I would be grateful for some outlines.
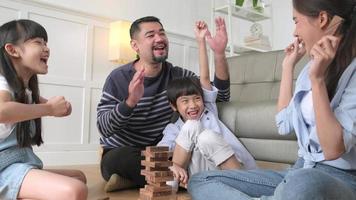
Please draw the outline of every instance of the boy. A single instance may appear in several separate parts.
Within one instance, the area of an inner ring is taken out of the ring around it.
[[[188,182],[188,174],[191,175],[201,171],[220,169],[239,169],[242,162],[244,169],[251,169],[256,168],[254,159],[234,135],[218,118],[216,103],[217,94],[218,90],[210,84],[209,70],[205,38],[210,39],[211,36],[205,23],[201,21],[197,21],[195,29],[195,33],[198,44],[199,53],[200,75],[200,80],[194,77],[186,77],[173,80],[168,84],[167,91],[167,96],[173,110],[179,113],[180,117],[175,123],[168,124],[163,132],[164,136],[158,144],[160,146],[168,146],[172,151],[174,148],[172,170],[176,179],[185,184]]]

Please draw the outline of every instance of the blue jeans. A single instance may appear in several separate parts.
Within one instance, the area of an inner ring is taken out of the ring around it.
[[[285,171],[259,170],[253,170],[245,171],[239,170],[211,171],[203,172],[192,176],[189,182],[188,189],[194,200],[214,200],[218,199],[227,200],[251,200],[254,198],[261,198],[261,200],[325,200],[323,199],[347,200],[356,199],[356,170],[350,171],[342,170],[326,165],[318,163],[314,168],[301,168],[303,160],[299,158],[294,167]]]

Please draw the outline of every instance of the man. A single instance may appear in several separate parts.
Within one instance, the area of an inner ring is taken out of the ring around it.
[[[103,148],[103,153],[101,163],[101,170],[103,178],[108,181],[105,189],[107,192],[119,189],[123,189],[131,185],[142,187],[145,183],[144,176],[140,175],[141,166],[140,162],[141,158],[141,151],[147,146],[155,145],[162,139],[162,132],[165,127],[170,121],[173,112],[170,107],[166,94],[166,87],[169,81],[175,78],[185,76],[196,76],[193,72],[179,67],[175,67],[170,63],[166,61],[168,54],[168,40],[164,29],[159,19],[152,16],[148,16],[136,20],[132,24],[130,30],[131,46],[136,52],[139,58],[132,62],[113,70],[107,78],[103,89],[103,93],[97,109],[97,125],[101,135],[100,142]],[[230,96],[230,87],[228,67],[225,55],[225,50],[227,42],[227,37],[225,23],[221,17],[215,20],[216,26],[216,35],[213,37],[208,34],[207,41],[210,47],[214,51],[215,69],[214,85],[219,89],[218,101],[228,101]]]

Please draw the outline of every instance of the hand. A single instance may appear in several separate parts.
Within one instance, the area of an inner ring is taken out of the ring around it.
[[[180,182],[184,184],[187,184],[188,182],[188,175],[186,170],[178,165],[174,163],[173,164],[170,168],[169,166],[169,168],[173,173],[174,178]]]
[[[133,108],[133,107],[137,106],[136,105],[142,97],[144,93],[144,68],[142,68],[142,69],[136,72],[133,77],[129,84],[128,93],[128,97],[126,101],[127,105]]]
[[[48,104],[50,107],[50,116],[60,117],[67,116],[71,113],[71,105],[68,101],[67,102],[63,96],[56,96],[51,98],[45,103]]]
[[[215,19],[216,29],[216,34],[213,38],[210,33],[211,32],[207,32],[207,41],[210,47],[214,52],[216,54],[224,55],[228,39],[227,36],[226,28],[224,19],[220,17],[219,17]]]
[[[312,60],[312,62],[309,71],[309,75],[311,80],[324,80],[326,70],[333,60],[336,54],[340,40],[338,37],[337,37],[329,35],[322,37],[312,48],[310,52],[310,53]]]
[[[285,57],[282,64],[283,68],[288,67],[292,67],[294,70],[294,67],[299,60],[305,55],[306,51],[304,47],[305,46],[301,46],[297,38],[296,40],[285,49]]]
[[[196,38],[198,42],[205,42],[205,38],[208,33],[210,34],[210,32],[208,30],[207,24],[203,21],[197,21],[195,25],[195,26],[194,30]]]

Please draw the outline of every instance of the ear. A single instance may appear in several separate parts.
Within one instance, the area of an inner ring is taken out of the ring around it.
[[[130,41],[131,48],[138,54],[139,54],[139,50],[137,42],[137,40],[133,39]]]
[[[322,10],[319,14],[318,23],[320,28],[322,29],[326,29],[328,26],[331,20],[330,20],[328,15],[327,12],[323,11]]]
[[[16,46],[10,43],[6,43],[4,49],[5,47],[5,50],[7,53],[8,54],[12,57],[19,58],[20,56],[18,49]]]
[[[177,112],[177,108],[171,103],[170,102],[170,107],[171,107],[173,111]]]

